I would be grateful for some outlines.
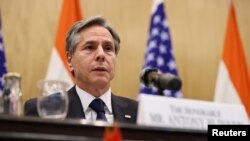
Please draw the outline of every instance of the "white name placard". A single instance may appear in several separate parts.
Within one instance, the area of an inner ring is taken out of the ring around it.
[[[249,120],[246,112],[244,106],[236,104],[228,104],[216,103],[207,101],[195,100],[180,98],[176,98],[160,96],[154,95],[140,94],[138,101],[139,101],[139,107],[138,111],[137,124],[140,125],[154,126],[163,127],[175,128],[190,129],[207,130],[207,125],[212,124],[228,125],[229,124],[249,124]]]

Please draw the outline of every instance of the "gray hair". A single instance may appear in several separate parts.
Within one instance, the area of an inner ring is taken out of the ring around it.
[[[68,31],[66,39],[66,52],[68,52],[71,54],[73,54],[75,52],[77,44],[79,43],[79,34],[82,30],[91,26],[98,25],[103,27],[107,29],[111,34],[113,38],[115,46],[115,53],[118,54],[120,47],[120,39],[118,35],[114,29],[107,23],[106,19],[105,19],[101,16],[97,16],[84,20],[82,20],[73,25],[69,31]]]

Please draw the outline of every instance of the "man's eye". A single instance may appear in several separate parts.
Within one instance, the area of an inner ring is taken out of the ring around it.
[[[85,49],[90,50],[94,49],[95,48],[91,45],[89,45],[85,47]]]
[[[105,50],[108,51],[113,51],[114,50],[112,46],[105,46]]]

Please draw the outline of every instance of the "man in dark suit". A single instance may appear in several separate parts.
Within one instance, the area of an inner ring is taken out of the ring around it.
[[[113,78],[115,73],[116,55],[118,54],[120,46],[120,38],[113,28],[109,25],[103,17],[97,16],[76,23],[68,32],[66,40],[66,47],[67,61],[69,69],[72,73],[75,83],[75,85],[68,91],[69,101],[69,106],[67,116],[67,118],[84,118],[88,120],[103,120],[111,123],[115,121],[126,123],[136,123],[138,103],[134,100],[118,96],[116,96],[111,92],[110,83]],[[36,107],[36,99],[31,99],[26,102],[24,106],[24,115],[31,116],[36,116],[38,115]]]

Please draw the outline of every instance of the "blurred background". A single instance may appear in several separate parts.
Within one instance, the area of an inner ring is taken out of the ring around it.
[[[172,42],[172,46],[180,78],[183,82],[182,90],[184,98],[204,100],[212,101],[213,99],[218,67],[224,44],[225,32],[227,23],[229,4],[230,0],[164,0],[165,8],[165,13],[167,16]],[[22,78],[21,86],[24,100],[37,96],[38,90],[37,81],[45,78],[51,53],[54,46],[57,28],[62,4],[62,0],[0,0],[0,7],[4,45],[8,71],[20,73]],[[112,82],[112,90],[115,94],[131,98],[136,99],[139,94],[140,81],[139,78],[144,61],[145,54],[151,15],[152,0],[80,0],[82,14],[84,18],[96,15],[104,15],[117,31],[121,39],[121,49],[117,59],[116,77]],[[250,65],[250,11],[250,0],[235,0],[234,2],[238,26],[246,57],[249,67]]]

